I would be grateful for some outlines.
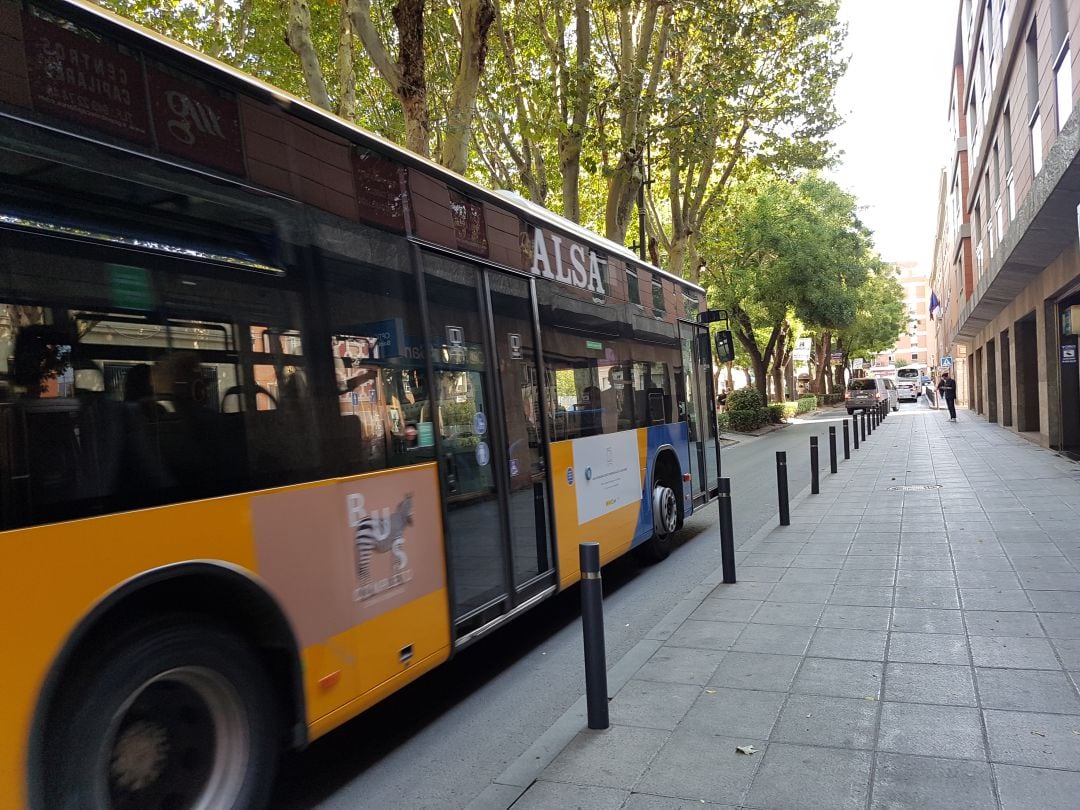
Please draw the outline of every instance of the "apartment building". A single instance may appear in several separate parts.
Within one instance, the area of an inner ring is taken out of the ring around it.
[[[915,261],[894,262],[898,280],[903,288],[907,322],[895,345],[889,350],[879,353],[875,359],[875,364],[900,366],[921,363],[932,367],[937,361],[938,355],[933,321],[929,320],[930,282],[925,266]]]
[[[1080,303],[1080,240],[1077,235],[1080,196],[1080,112],[1074,111],[1080,68],[1075,62],[1080,44],[1080,0],[960,0],[948,124],[952,149],[939,202],[941,228],[931,278],[942,305],[941,355],[966,358],[959,371],[966,383],[968,406],[983,417],[1051,448],[1080,452],[1080,389],[1076,332],[1080,332],[1080,309],[1074,321],[1069,308]]]

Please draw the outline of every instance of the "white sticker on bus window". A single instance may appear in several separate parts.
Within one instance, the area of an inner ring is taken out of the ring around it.
[[[478,465],[482,467],[488,465],[490,458],[490,452],[488,446],[485,442],[480,442],[476,448],[475,454]]]

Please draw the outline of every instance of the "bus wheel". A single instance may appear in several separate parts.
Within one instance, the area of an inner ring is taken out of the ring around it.
[[[186,616],[152,622],[104,647],[65,684],[56,711],[52,713],[46,748],[45,789],[49,808],[260,808],[268,802],[277,755],[278,732],[270,682],[251,648],[223,627]]]
[[[644,562],[653,563],[663,560],[670,554],[673,536],[680,523],[679,501],[673,489],[662,479],[654,482],[652,494],[653,536],[639,547],[639,555]]]

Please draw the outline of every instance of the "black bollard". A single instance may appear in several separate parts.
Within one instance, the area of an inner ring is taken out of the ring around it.
[[[736,583],[736,576],[734,550],[730,480],[726,478],[720,478],[718,490],[720,531],[723,577],[723,583],[732,584]]]
[[[777,482],[779,509],[779,522],[781,526],[785,526],[790,525],[788,487],[788,482],[786,464],[786,451],[776,451]]]
[[[864,443],[866,441],[867,431],[867,427],[866,412],[861,410],[859,418],[860,422],[860,427],[861,439]]]
[[[810,436],[810,443],[811,482],[811,494],[819,494],[819,477],[818,440],[816,436]]]
[[[853,442],[855,450],[859,449],[860,443],[860,422],[858,414],[853,414],[852,432],[853,436]]]
[[[829,426],[829,441],[830,463],[830,470],[831,474],[837,474],[837,454],[836,431],[835,426]]]
[[[845,419],[843,422],[843,436],[844,460],[850,460],[850,441],[849,420]]]
[[[867,418],[867,436],[872,435],[875,425],[874,421],[874,417],[875,409],[871,408],[866,414]]]
[[[581,572],[581,600],[588,724],[589,729],[605,729],[609,727],[609,722],[602,598],[602,584],[600,570],[599,544],[595,542],[579,543],[579,561]]]

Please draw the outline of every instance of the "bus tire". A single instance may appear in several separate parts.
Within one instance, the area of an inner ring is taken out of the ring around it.
[[[279,729],[271,684],[253,648],[225,627],[201,617],[172,615],[146,622],[105,644],[61,686],[61,692],[50,720],[45,745],[45,807],[78,810],[84,808],[207,807],[255,810],[268,804],[278,755]]]
[[[649,540],[638,547],[638,556],[646,563],[660,562],[668,557],[672,548],[674,534],[681,524],[681,517],[678,496],[666,480],[654,480],[652,494],[653,533]]]

